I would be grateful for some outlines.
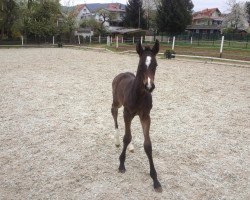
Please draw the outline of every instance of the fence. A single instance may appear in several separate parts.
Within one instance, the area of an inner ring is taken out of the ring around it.
[[[105,45],[120,51],[134,49],[134,44],[139,41],[143,43],[151,43],[158,39],[161,43],[161,51],[163,52],[168,49],[173,49],[177,54],[190,55],[194,55],[216,57],[220,57],[250,61],[250,47],[249,42],[250,38],[250,34],[224,34],[223,36],[219,34],[204,35],[196,34],[191,35],[186,35],[168,36],[164,35],[152,36],[125,36],[104,35],[88,37],[78,36],[65,36],[33,37],[21,37],[15,40],[0,40],[0,45],[42,45],[55,45],[55,46],[59,43],[75,45]]]
[[[181,35],[173,36],[175,37],[175,41],[178,42],[178,45],[187,46],[191,45],[196,46],[202,46],[213,47],[220,46],[221,44],[221,39],[223,35],[225,40],[224,47],[227,48],[235,48],[250,49],[249,40],[250,42],[250,34],[226,34],[222,35],[218,34],[205,35],[195,34],[193,35]],[[145,36],[145,40],[150,42],[155,40],[156,39],[164,43],[171,43],[173,39],[173,37],[164,35],[160,35],[162,36]]]
[[[177,54],[190,55],[212,57],[220,57],[231,59],[236,59],[241,60],[250,61],[250,47],[249,43],[250,39],[250,34],[208,34],[204,35],[198,34],[194,34],[190,35],[186,34],[187,35],[168,36],[164,35],[152,36],[146,36],[145,39],[146,41],[151,42],[157,39],[162,43],[162,47],[166,49],[170,49],[174,50]]]

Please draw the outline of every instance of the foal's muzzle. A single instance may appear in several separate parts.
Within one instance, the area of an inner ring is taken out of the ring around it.
[[[150,83],[146,83],[145,85],[145,89],[146,91],[151,93],[155,88],[155,84],[153,83],[148,84]]]

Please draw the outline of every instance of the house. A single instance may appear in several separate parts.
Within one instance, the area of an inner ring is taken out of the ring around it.
[[[83,20],[91,19],[91,18],[104,23],[104,26],[108,27],[109,26],[116,26],[121,25],[122,20],[125,15],[125,5],[118,3],[103,3],[105,4],[98,3],[95,3],[91,4],[81,4],[76,6],[73,12],[74,17],[75,16],[77,24],[79,25]],[[111,16],[112,14],[112,19],[108,19],[107,16]],[[103,13],[105,13],[105,17]]]
[[[124,35],[141,33],[143,31],[140,29],[132,29],[124,28],[122,22],[126,12],[125,11],[125,6],[124,4],[116,3],[105,3],[103,4],[99,3],[95,3],[91,4],[81,4],[76,6],[73,12],[74,17],[75,15],[76,22],[78,26],[77,30],[75,31],[75,35],[79,35],[84,37],[91,36],[93,35],[93,31],[91,29],[87,28],[79,28],[79,26],[84,20],[93,19],[102,23],[111,34],[116,35]]]
[[[125,6],[124,4],[116,3],[111,3],[109,4],[108,5],[108,6],[106,10],[112,15],[114,16],[109,22],[109,26],[122,26],[122,22],[124,17],[125,17]]]
[[[224,16],[220,11],[218,8],[210,8],[212,9],[207,9],[197,12],[193,13],[192,24],[188,26],[186,30],[192,33],[201,34],[208,34],[221,33],[222,31],[222,25],[224,17]]]

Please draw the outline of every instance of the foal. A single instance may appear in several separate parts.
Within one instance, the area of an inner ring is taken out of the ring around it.
[[[130,72],[120,74],[115,77],[112,83],[113,93],[113,102],[111,110],[114,120],[115,124],[115,128],[118,129],[117,117],[118,115],[118,110],[122,105],[124,108],[124,113],[123,111],[125,126],[125,134],[123,140],[123,149],[121,154],[119,158],[120,160],[119,172],[124,173],[125,171],[125,165],[124,165],[126,154],[126,150],[132,139],[131,130],[130,128],[132,119],[138,114],[141,122],[144,136],[144,149],[146,153],[149,160],[150,168],[150,175],[153,180],[154,186],[155,191],[160,192],[162,191],[161,185],[157,178],[157,173],[154,166],[152,155],[152,147],[150,138],[149,134],[150,124],[150,111],[152,107],[152,97],[151,93],[155,87],[154,82],[154,78],[157,65],[156,56],[159,50],[159,43],[157,39],[152,49],[148,46],[143,49],[141,42],[137,43],[136,50],[140,58],[137,71],[136,76]],[[119,145],[118,138],[116,138],[116,145]]]

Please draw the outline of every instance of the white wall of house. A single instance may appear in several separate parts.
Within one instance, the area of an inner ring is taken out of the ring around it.
[[[212,13],[212,17],[219,17],[220,15],[218,11]]]
[[[78,25],[79,25],[81,21],[85,19],[89,19],[91,17],[91,13],[87,7],[88,6],[84,6],[80,11],[76,17],[76,21]]]

